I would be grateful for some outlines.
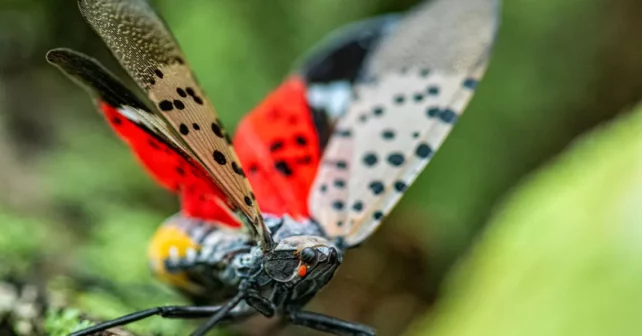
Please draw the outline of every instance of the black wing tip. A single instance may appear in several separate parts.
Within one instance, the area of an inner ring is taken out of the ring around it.
[[[46,54],[46,60],[51,64],[56,65],[61,63],[67,60],[69,55],[74,53],[71,49],[63,48],[54,48],[56,49],[49,50]]]
[[[96,60],[80,52],[71,49],[65,48],[55,48],[47,52],[46,57],[47,62],[55,66],[60,67],[66,69],[76,68],[80,66],[87,66],[90,64],[95,64],[100,66],[100,63]]]

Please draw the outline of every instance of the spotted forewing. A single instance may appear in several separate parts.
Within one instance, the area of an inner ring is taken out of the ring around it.
[[[497,4],[495,0],[435,0],[421,5],[401,21],[395,29],[370,56],[363,74],[364,81],[355,87],[351,103],[344,117],[340,119],[326,150],[309,198],[310,211],[332,237],[342,237],[348,246],[359,244],[374,231],[437,151],[463,112],[486,68],[497,25]]]
[[[179,46],[163,22],[145,0],[79,0],[79,7],[84,17],[102,38],[121,64],[147,96],[170,128],[174,131],[186,149],[187,153],[203,166],[226,195],[235,208],[241,211],[251,223],[250,227],[263,247],[267,247],[272,241],[262,219],[258,206],[252,197],[252,191],[231,144],[231,140],[218,118],[212,105],[196,81]]]

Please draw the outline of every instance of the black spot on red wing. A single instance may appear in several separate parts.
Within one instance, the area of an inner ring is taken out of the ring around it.
[[[176,90],[178,95],[184,98],[188,97],[187,96],[186,92],[181,88],[177,88],[177,90]]]
[[[402,165],[403,164],[405,160],[403,155],[404,154],[396,152],[398,153],[393,153],[389,155],[387,159],[389,163],[393,166],[397,167]]]
[[[369,187],[373,193],[374,195],[378,195],[382,193],[384,190],[385,189],[383,183],[379,181],[374,181],[370,183]]]
[[[171,102],[167,100],[163,100],[158,105],[161,110],[166,112],[171,111],[172,111],[174,107],[173,106],[172,102]]]
[[[371,167],[375,165],[378,161],[378,159],[375,153],[369,152],[363,156],[363,162],[366,166]]]
[[[214,134],[220,138],[223,138],[224,136],[221,128],[219,124],[215,122],[213,122],[211,126],[211,128]]]
[[[148,142],[149,146],[156,150],[159,150],[160,149],[159,145],[155,142],[153,140],[149,139]]]
[[[383,216],[383,212],[379,211],[377,211],[373,213],[373,218],[376,220],[380,220]]]
[[[404,192],[406,190],[407,186],[407,184],[403,181],[396,181],[394,185],[396,191],[400,192]]]
[[[296,163],[304,165],[309,164],[312,162],[312,157],[309,155],[307,155],[296,159]]]
[[[252,201],[250,197],[249,196],[245,196],[244,199],[245,204],[249,206],[253,205],[252,204]]]
[[[179,130],[182,135],[186,135],[190,132],[189,131],[188,127],[184,124],[180,124],[179,129]]]
[[[307,145],[308,141],[307,140],[304,136],[300,135],[298,135],[295,137],[295,141],[298,145],[303,146]]]
[[[196,123],[193,123],[192,125],[193,129],[197,131],[200,130],[200,126]]]
[[[431,147],[425,143],[420,143],[422,144],[419,144],[415,152],[416,155],[420,158],[424,159],[428,158],[432,155],[433,151]]]
[[[295,116],[291,116],[288,120],[289,124],[292,125],[296,125],[298,122],[298,118]]]
[[[273,152],[280,150],[284,147],[283,141],[281,140],[274,140],[270,145],[270,151]]]
[[[114,117],[112,120],[112,121],[116,126],[120,126],[122,124],[122,120],[118,117]]]
[[[185,172],[183,168],[179,167],[177,167],[176,170],[177,174],[181,175],[179,176],[184,176],[185,174]]]
[[[155,73],[157,77],[162,79],[164,76],[163,72],[159,69],[155,69],[154,72]]]
[[[217,150],[215,150],[213,154],[213,157],[216,162],[221,165],[225,165],[227,162],[227,160],[224,154],[221,152]]]
[[[257,165],[255,164],[251,164],[249,167],[249,172],[253,174],[257,172],[258,172],[259,169]]]
[[[344,203],[342,201],[338,200],[336,202],[335,200],[332,204],[333,209],[334,209],[338,211],[342,210],[344,207]]]
[[[277,110],[279,109],[273,108],[275,109],[271,109],[267,114],[267,118],[271,120],[275,120],[280,119],[281,115],[281,111]]]
[[[294,173],[293,172],[289,165],[285,161],[281,160],[277,161],[276,161],[274,165],[275,169],[285,176],[290,176]]]

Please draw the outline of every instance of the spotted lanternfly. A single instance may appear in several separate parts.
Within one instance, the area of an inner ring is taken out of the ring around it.
[[[301,309],[332,277],[347,250],[370,236],[441,145],[469,101],[486,67],[497,26],[498,0],[432,0],[405,14],[380,17],[341,28],[299,63],[296,70],[273,93],[241,122],[233,142],[223,127],[207,97],[197,83],[173,36],[145,0],[78,0],[81,13],[148,97],[146,102],[139,99],[97,61],[68,49],[50,50],[46,59],[89,90],[111,127],[124,140],[158,183],[181,196],[181,212],[167,220],[157,231],[148,249],[151,267],[157,277],[194,299],[198,306],[170,306],[147,309],[76,332],[72,335],[89,335],[156,315],[171,318],[207,318],[206,322],[191,335],[204,335],[221,321],[240,320],[257,313],[270,317],[278,316],[288,322],[339,335],[375,335],[373,328]]]

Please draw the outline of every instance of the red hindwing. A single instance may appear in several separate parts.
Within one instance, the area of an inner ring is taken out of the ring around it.
[[[280,216],[287,214],[298,219],[309,218],[307,202],[309,190],[316,173],[321,153],[318,136],[306,98],[305,82],[297,77],[291,77],[272,93],[257,107],[241,121],[234,138],[234,146],[249,179],[262,212]]]
[[[174,147],[125,117],[117,109],[101,100],[100,108],[114,131],[129,145],[136,156],[145,168],[160,185],[180,195],[182,203],[182,211],[184,215],[192,217],[220,222],[233,227],[240,227],[241,224],[229,209],[225,201],[226,197],[208,176],[206,172],[198,165],[191,162]]]

